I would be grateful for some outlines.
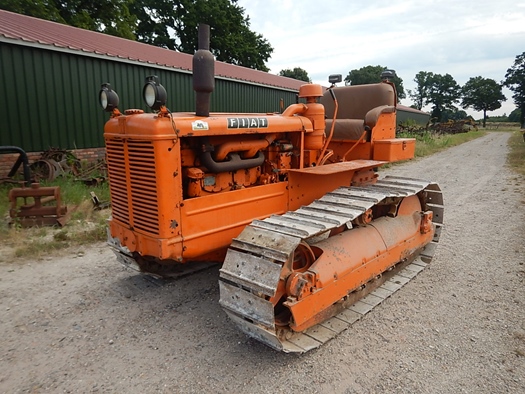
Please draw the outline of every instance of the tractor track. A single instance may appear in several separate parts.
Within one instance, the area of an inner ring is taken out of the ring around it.
[[[240,330],[275,349],[288,353],[302,353],[318,347],[351,326],[387,298],[402,287],[426,267],[432,259],[441,233],[444,211],[442,193],[436,183],[411,178],[388,176],[373,185],[362,187],[340,187],[308,205],[282,215],[274,215],[264,220],[254,220],[232,243],[220,273],[220,304]],[[344,307],[337,315],[302,332],[293,332],[290,328],[280,327],[275,323],[274,306],[268,299],[275,293],[282,266],[293,254],[300,242],[306,242],[313,245],[320,240],[327,237],[331,230],[359,219],[373,206],[391,198],[408,197],[420,193],[424,203],[424,210],[431,210],[436,231],[433,240],[420,251],[399,262],[390,270],[341,301]]]

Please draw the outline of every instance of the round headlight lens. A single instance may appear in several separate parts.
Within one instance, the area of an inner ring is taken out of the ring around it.
[[[148,107],[152,107],[155,103],[156,99],[156,90],[154,86],[150,83],[147,83],[144,89],[144,99]]]
[[[107,95],[105,91],[101,91],[100,94],[100,103],[103,109],[105,110],[107,108],[108,102]]]
[[[101,106],[104,110],[108,112],[112,112],[117,107],[119,102],[119,98],[116,92],[112,90],[110,84],[104,83],[101,87],[99,94],[99,102]]]
[[[156,110],[160,110],[161,107],[165,106],[167,98],[167,94],[165,88],[160,84],[157,76],[150,76],[146,78],[145,84],[143,90],[143,98],[145,102],[151,109]]]

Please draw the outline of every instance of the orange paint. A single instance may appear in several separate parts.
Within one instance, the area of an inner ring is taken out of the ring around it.
[[[326,141],[324,106],[316,101],[323,91],[316,85],[305,85],[300,97],[306,97],[307,104],[293,104],[282,114],[229,114],[213,113],[208,117],[197,117],[188,113],[169,114],[165,109],[157,114],[132,111],[113,113],[105,127],[113,216],[110,225],[111,234],[120,239],[121,244],[142,255],[178,262],[190,261],[226,248],[234,237],[251,221],[295,209],[342,185],[350,185],[356,172],[380,166],[383,162],[407,158],[412,151],[383,155],[383,147],[395,145],[395,113],[379,113],[369,141]],[[264,156],[264,162],[256,168],[229,168],[230,155],[237,155],[239,163],[257,156],[260,151]],[[208,159],[224,170],[218,173],[206,168],[202,151],[210,150]],[[334,152],[325,166],[316,166],[324,149]],[[338,162],[353,145],[346,162]]]
[[[325,119],[326,95],[318,85],[305,85],[300,94],[307,102],[290,106],[281,114],[234,114],[212,113],[207,117],[185,113],[170,114],[164,107],[158,114],[137,111],[115,112],[104,127],[113,215],[109,225],[111,234],[133,254],[155,259],[159,264],[168,265],[222,258],[233,240],[253,221],[295,210],[342,186],[352,187],[374,184],[377,177],[376,168],[388,162],[413,158],[413,139],[396,139],[395,93],[389,84],[375,84],[368,87],[344,87],[338,94],[340,110],[328,125]],[[284,264],[274,296],[269,297],[270,303],[288,308],[292,318],[288,325],[294,330],[304,330],[320,320],[333,304],[406,257],[409,252],[421,248],[433,238],[432,213],[423,213],[417,197],[409,197],[401,203],[369,210],[354,225],[363,226],[347,232],[345,223],[331,230],[329,238],[303,250],[296,260]],[[364,100],[354,97],[354,91],[368,96]],[[361,108],[352,113],[350,102]],[[391,217],[398,207],[397,217]]]
[[[422,234],[421,229],[422,224],[420,212],[421,208],[418,197],[414,196],[404,200],[401,205],[406,211],[400,210],[400,214],[395,218],[381,218],[364,227],[360,227],[329,238],[316,244],[322,254],[308,270],[303,275],[309,279],[310,290],[305,298],[294,301],[290,300],[284,303],[291,311],[293,318],[292,330],[301,331],[318,322],[310,320],[312,316],[319,314],[335,302],[339,300],[380,274],[390,267],[407,257],[407,250],[414,251],[421,248],[433,239],[433,231]]]

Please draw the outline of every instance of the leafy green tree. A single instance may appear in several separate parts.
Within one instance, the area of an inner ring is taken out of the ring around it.
[[[516,56],[515,60],[514,65],[507,70],[503,84],[508,87],[514,93],[513,96],[514,102],[521,112],[520,119],[521,128],[525,128],[525,51],[520,55]]]
[[[344,80],[348,85],[359,85],[376,83],[381,82],[381,75],[384,70],[389,70],[388,67],[384,67],[379,65],[377,66],[366,66],[359,69],[351,70]],[[395,75],[391,82],[395,83],[398,99],[402,99],[406,97],[404,90],[403,83],[402,79]]]
[[[520,122],[521,116],[522,111],[518,108],[516,108],[509,114],[508,119],[509,122]]]
[[[5,10],[69,25],[129,39],[135,39],[134,29],[136,22],[136,17],[130,14],[129,5],[132,0],[17,0],[0,0],[0,8]]]
[[[419,110],[421,110],[426,103],[428,97],[428,93],[432,82],[432,78],[434,74],[430,72],[421,71],[414,77],[414,82],[416,82],[416,89],[412,91],[413,90],[408,90],[408,94],[414,102],[413,107]]]
[[[245,10],[237,4],[237,0],[23,0],[0,0],[0,8],[18,13],[130,39],[182,52],[193,54],[197,48],[198,40],[198,23],[210,24],[211,34],[210,49],[217,59],[229,63],[264,71],[269,71],[265,64],[273,52],[273,48],[263,36],[250,30],[250,18],[244,15]]]
[[[475,111],[483,111],[483,127],[486,127],[487,111],[493,111],[501,107],[501,102],[506,100],[506,98],[502,92],[502,86],[492,79],[484,78],[478,76],[469,79],[461,89],[462,100],[461,105],[464,108],[472,107]]]
[[[432,111],[431,115],[436,121],[440,122],[444,120],[443,113],[447,110],[454,114],[458,111],[454,104],[459,101],[461,94],[461,88],[450,74],[441,75],[430,72],[419,71],[414,80],[417,85],[415,90],[409,92],[410,96],[415,101],[415,107],[419,109],[426,105],[432,105]]]
[[[425,100],[425,104],[432,104],[432,111],[431,116],[439,121],[443,120],[442,115],[444,110],[458,111],[454,103],[458,102],[461,94],[461,88],[450,74],[441,75],[439,74],[433,74],[429,82],[428,96]]]
[[[138,41],[187,53],[194,53],[198,44],[197,28],[200,22],[210,25],[210,50],[215,56],[217,60],[263,71],[269,71],[265,64],[270,57],[273,49],[269,42],[261,35],[250,30],[250,22],[249,17],[244,15],[245,10],[237,4],[237,0],[135,0],[131,10],[139,18],[136,32]]]
[[[500,122],[509,122],[509,117],[504,113],[503,115],[497,116],[488,116],[487,119],[491,119],[489,120],[493,123]],[[517,118],[516,122],[519,122],[519,116],[518,119]]]
[[[307,72],[303,69],[299,67],[296,67],[292,69],[284,69],[280,71],[278,75],[303,81],[310,83],[311,83],[311,79],[309,77]]]
[[[65,1],[56,1],[60,14],[64,19],[67,24],[89,30],[96,31],[128,39],[135,39],[134,29],[136,22],[136,16],[130,14],[129,6],[132,3],[128,0],[69,0]]]
[[[441,122],[445,122],[449,120],[460,120],[467,119],[468,115],[464,110],[460,110],[456,109],[455,110],[445,109],[442,113]]]
[[[51,4],[46,0],[0,0],[0,9],[21,14],[52,21],[60,23],[65,23],[64,19],[60,15],[57,7],[53,3]]]

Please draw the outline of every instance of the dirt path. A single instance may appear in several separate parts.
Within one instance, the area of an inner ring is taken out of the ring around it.
[[[83,250],[71,250],[59,258],[0,265],[0,392],[93,392],[144,393],[154,392],[337,393],[525,393],[525,182],[504,167],[509,133],[492,133],[487,136],[425,159],[394,167],[381,172],[430,179],[439,182],[445,194],[445,229],[436,255],[430,267],[359,322],[322,348],[300,356],[279,354],[237,332],[218,305],[218,267],[175,281],[164,283],[136,275],[117,264],[112,254],[102,243]]]

